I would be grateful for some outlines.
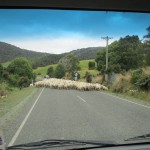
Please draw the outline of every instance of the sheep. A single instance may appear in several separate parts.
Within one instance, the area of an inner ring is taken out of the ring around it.
[[[35,86],[32,84],[34,83],[30,84],[30,88],[31,87]]]
[[[43,81],[39,81],[35,83],[35,86],[38,87],[45,87],[57,89],[74,89],[82,91],[97,90],[97,91],[104,90],[108,90],[108,88],[103,85],[96,83],[97,84],[89,83],[82,82],[76,81],[74,81],[62,79],[51,78],[49,79],[44,79]]]

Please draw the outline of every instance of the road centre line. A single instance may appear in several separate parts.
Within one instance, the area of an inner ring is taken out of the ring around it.
[[[135,104],[136,105],[144,107],[150,109],[150,106],[143,105],[135,102],[133,102],[129,100],[116,96],[114,96],[114,95],[103,92],[100,92],[103,94],[116,98],[121,100],[124,101]]]
[[[43,88],[39,95],[34,103],[26,116],[18,129],[13,137],[8,145],[8,147],[10,146],[14,146],[13,145],[20,133],[25,124],[31,113],[39,99],[41,95],[44,90],[44,88]]]
[[[84,99],[79,96],[77,96],[78,98],[84,102],[86,102]]]

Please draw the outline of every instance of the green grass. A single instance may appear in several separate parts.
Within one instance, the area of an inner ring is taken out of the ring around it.
[[[78,72],[80,73],[80,77],[83,78],[86,72],[87,71],[91,73],[91,74],[95,76],[96,75],[99,73],[96,69],[93,70],[89,70],[88,67],[88,63],[89,61],[93,61],[94,63],[94,59],[89,59],[91,60],[84,60],[80,61],[79,67],[82,69],[79,71]],[[33,71],[38,74],[39,73],[42,75],[38,75],[42,77],[46,75],[47,71],[47,70],[50,66],[54,67],[54,70],[56,68],[57,64],[53,64],[55,65],[50,65],[43,67],[39,67]]]
[[[84,77],[86,72],[88,71],[89,72],[93,75],[95,76],[96,75],[100,72],[96,70],[97,69],[91,70],[88,69],[88,65],[89,61],[91,61],[95,62],[94,59],[89,59],[91,60],[84,60],[80,61],[80,64],[79,65],[81,69],[82,70],[78,71],[80,73],[80,77],[83,78]]]
[[[1,117],[11,110],[12,108],[18,104],[24,99],[28,96],[35,90],[37,90],[33,87],[27,87],[29,88],[25,88],[21,90],[17,88],[13,88],[11,92],[10,91],[7,97],[8,98],[0,98],[0,117]]]
[[[80,65],[81,69],[82,70],[88,70],[88,65],[89,61],[95,62],[95,60],[93,59],[89,59],[91,60],[84,60],[80,61],[79,67]]]
[[[38,73],[42,74],[38,76],[44,77],[47,73],[47,69],[51,66],[55,69],[57,65],[58,64],[52,64],[54,65],[50,65],[43,67],[39,67],[36,69],[34,69],[34,73],[38,74]]]
[[[7,61],[9,62],[2,63],[3,67],[7,67],[11,62],[12,61]]]
[[[96,70],[82,70],[77,72],[81,73],[80,74],[80,76],[82,79],[85,75],[86,71],[90,72],[93,76],[96,76],[99,72]]]

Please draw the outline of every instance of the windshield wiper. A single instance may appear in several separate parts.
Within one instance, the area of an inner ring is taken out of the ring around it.
[[[124,141],[128,141],[141,140],[146,140],[144,139],[149,140],[150,140],[150,134],[144,134],[146,135],[137,136],[130,138],[129,138]]]
[[[24,144],[18,145],[7,147],[7,150],[12,150],[16,149],[14,150],[21,149],[27,150],[32,149],[41,149],[52,148],[57,147],[72,146],[83,146],[87,145],[98,146],[104,147],[109,146],[114,146],[118,143],[112,142],[114,141],[106,142],[96,141],[92,141],[76,140],[57,140],[53,139],[55,140],[45,140],[37,142],[35,142]]]

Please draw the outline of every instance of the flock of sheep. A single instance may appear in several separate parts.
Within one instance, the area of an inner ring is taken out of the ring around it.
[[[76,81],[74,81],[62,79],[51,78],[49,79],[45,79],[41,81],[36,82],[35,85],[37,87],[44,87],[58,89],[75,89],[84,91],[95,90],[99,91],[102,90],[108,90],[108,88],[100,84],[96,83],[97,84],[89,83],[82,82]]]

